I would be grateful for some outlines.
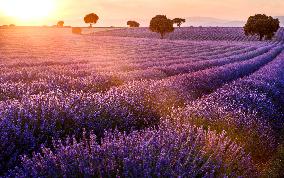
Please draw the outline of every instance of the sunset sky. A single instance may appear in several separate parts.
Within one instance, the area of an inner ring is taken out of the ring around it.
[[[96,26],[111,26],[109,25],[120,26],[125,25],[125,20],[130,19],[143,21],[147,21],[152,17],[158,14],[166,14],[169,18],[178,17],[193,17],[197,16],[202,17],[211,17],[232,20],[245,20],[249,16],[258,13],[265,13],[274,16],[280,16],[284,15],[284,0],[0,0],[0,25],[14,23],[18,25],[53,25],[59,20],[64,20],[66,25],[85,25],[82,20],[84,15],[91,12],[97,13],[99,15],[100,19]]]

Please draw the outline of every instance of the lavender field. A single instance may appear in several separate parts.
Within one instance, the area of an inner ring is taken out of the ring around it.
[[[161,41],[158,34],[152,33],[147,28],[125,29],[117,29],[79,35],[72,34],[69,28],[18,28],[0,29],[0,176],[9,177],[260,177],[279,177],[283,176],[284,136],[284,28],[280,29],[272,41],[258,41],[257,37],[244,35],[242,28],[200,27],[179,28]]]

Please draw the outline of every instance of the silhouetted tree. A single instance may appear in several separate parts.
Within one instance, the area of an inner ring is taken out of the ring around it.
[[[177,24],[178,27],[181,27],[181,24],[186,22],[186,20],[181,18],[174,18],[173,21],[174,24]]]
[[[153,17],[150,23],[150,27],[149,27],[152,32],[155,32],[160,33],[162,39],[163,39],[165,34],[168,33],[172,32],[174,31],[173,22],[170,18],[169,20],[165,15],[158,15],[154,17]]]
[[[92,24],[98,23],[97,22],[99,19],[98,15],[94,13],[92,13],[87,15],[84,17],[85,24],[86,23],[90,24],[90,28],[92,28]]]
[[[254,16],[250,16],[247,21],[247,22],[244,27],[245,35],[258,35],[261,42],[264,37],[267,38],[265,39],[271,40],[280,27],[280,23],[279,19],[274,19],[273,17],[265,15],[266,14],[257,14]]]
[[[139,27],[140,25],[138,22],[134,21],[128,21],[127,24],[128,26],[133,27]]]
[[[64,25],[64,21],[58,21],[57,26],[58,27],[63,27]]]

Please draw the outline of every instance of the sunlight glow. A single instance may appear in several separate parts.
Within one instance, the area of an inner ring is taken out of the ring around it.
[[[16,18],[20,20],[32,20],[41,19],[50,16],[53,10],[55,5],[54,0],[0,0],[0,9],[5,15]]]

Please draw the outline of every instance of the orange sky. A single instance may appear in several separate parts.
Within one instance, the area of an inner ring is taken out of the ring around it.
[[[52,7],[49,11],[49,15],[29,19],[27,15],[27,18],[21,18],[19,17],[21,13],[32,12],[36,9],[40,12],[31,13],[31,15],[42,12],[41,8],[44,8],[40,5],[45,3],[39,3],[33,7],[26,7],[22,8],[23,5],[16,3],[10,8],[8,12],[18,8],[20,12],[13,16],[13,13],[7,14],[7,9],[5,9],[4,4],[8,1],[12,2],[12,0],[0,0],[0,25],[14,23],[18,25],[50,25],[55,24],[59,20],[64,20],[66,25],[85,25],[82,20],[84,15],[91,12],[95,12],[99,15],[100,19],[97,26],[108,26],[112,25],[119,26],[126,24],[121,24],[127,19],[142,20],[146,21],[158,14],[166,14],[169,18],[178,17],[190,17],[194,16],[211,17],[234,20],[245,20],[249,15],[253,15],[256,13],[265,13],[269,15],[276,16],[284,15],[284,0],[36,0],[38,2],[40,1],[49,3],[48,1],[52,2]],[[33,0],[21,0],[21,2],[32,2]],[[13,0],[17,2],[20,0]],[[24,8],[29,8],[25,10]]]

